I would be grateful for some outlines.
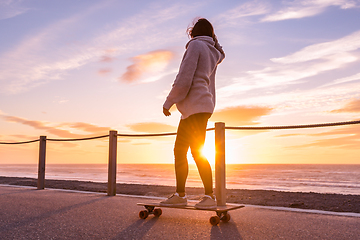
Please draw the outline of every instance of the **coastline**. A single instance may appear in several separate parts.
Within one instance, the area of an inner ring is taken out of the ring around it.
[[[320,193],[286,192],[267,190],[255,190],[233,189],[227,189],[227,202],[230,203],[257,205],[267,206],[288,207],[304,209],[310,209],[327,211],[360,213],[360,195],[326,194]],[[117,183],[116,188],[117,194],[137,195],[144,196],[166,197],[174,192],[174,187],[170,186],[149,185],[137,184],[125,184]],[[75,190],[107,193],[107,183],[92,182],[88,181],[64,180],[55,180],[45,179],[45,187],[49,188]],[[37,179],[32,178],[10,177],[0,176],[0,184],[28,186],[37,187]],[[203,193],[203,188],[193,188],[187,187],[187,193],[188,199],[195,200],[200,199]]]

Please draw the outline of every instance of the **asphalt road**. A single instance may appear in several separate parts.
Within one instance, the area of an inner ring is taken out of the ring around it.
[[[232,219],[227,223],[221,223],[214,227],[209,223],[209,219],[215,213],[204,211],[194,211],[177,209],[163,208],[163,213],[159,218],[151,216],[144,220],[138,217],[139,212],[144,207],[136,206],[137,202],[150,202],[154,200],[123,196],[109,197],[103,194],[91,193],[70,192],[55,190],[38,190],[26,188],[0,186],[0,239],[163,239],[277,239],[360,239],[360,217],[351,217],[275,210],[252,207],[247,207],[229,212]]]

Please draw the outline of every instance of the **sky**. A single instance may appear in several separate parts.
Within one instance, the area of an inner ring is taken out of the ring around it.
[[[153,0],[140,1],[90,0],[63,0],[59,1],[33,0],[0,0],[0,142],[15,142],[38,139],[40,135],[49,138],[78,138],[105,135],[111,130],[129,134],[175,132],[181,115],[173,108],[171,117],[165,117],[162,112],[162,106],[176,76],[188,39],[186,30],[198,16],[206,18],[213,24],[217,37],[225,52],[226,58],[218,67],[216,78],[216,108],[208,126],[213,127],[215,122],[225,122],[226,126],[265,126],[309,124],[360,120],[360,0],[294,0],[290,1],[260,0],[238,1],[203,0],[175,1]],[[258,131],[226,130],[226,163],[234,164],[360,164],[360,125],[309,129]],[[134,138],[118,137],[118,163],[173,163],[173,150],[174,136],[162,137]],[[108,139],[72,142],[47,142],[47,164],[105,164],[108,160]],[[37,164],[39,142],[20,145],[0,145],[0,164]],[[209,131],[203,152],[214,164],[214,132]]]

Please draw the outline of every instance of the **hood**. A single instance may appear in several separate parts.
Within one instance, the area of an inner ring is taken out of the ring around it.
[[[198,40],[207,42],[209,44],[213,46],[215,45],[215,43],[212,37],[206,36],[198,36],[193,38],[186,44],[185,48],[187,49],[189,44],[190,44],[190,42]]]

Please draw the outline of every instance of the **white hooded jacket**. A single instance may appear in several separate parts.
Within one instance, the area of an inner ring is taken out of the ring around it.
[[[215,43],[212,37],[206,36],[199,36],[191,39],[186,45],[186,49],[180,67],[179,71],[173,84],[170,92],[163,106],[163,107],[169,110],[174,103],[181,114],[181,118],[184,119],[196,113],[213,113],[215,106],[215,77],[217,66],[226,56],[218,42]]]

